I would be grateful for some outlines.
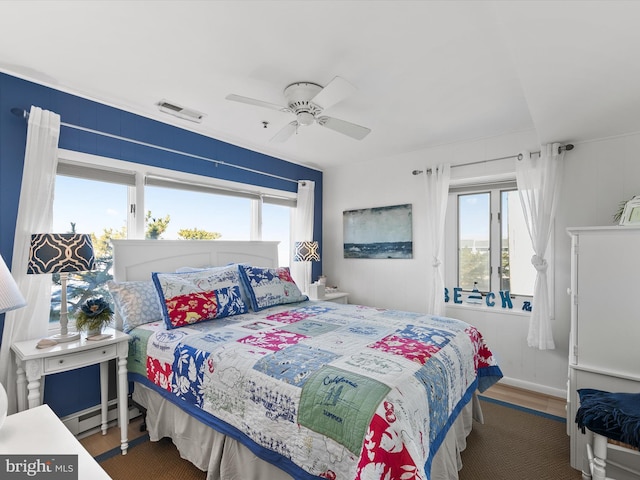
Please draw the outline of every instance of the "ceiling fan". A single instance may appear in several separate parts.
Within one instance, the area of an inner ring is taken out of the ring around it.
[[[296,119],[286,125],[270,140],[276,142],[283,142],[296,132],[299,126],[308,126],[315,123],[360,141],[370,133],[370,129],[353,123],[320,114],[325,110],[339,102],[355,92],[356,88],[346,80],[337,76],[324,87],[312,82],[295,82],[286,87],[283,91],[287,107],[251,98],[233,94],[226,95],[226,99],[289,113],[296,115]]]

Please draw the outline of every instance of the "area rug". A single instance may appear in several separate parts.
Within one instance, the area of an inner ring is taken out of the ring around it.
[[[563,418],[548,415],[488,398],[481,398],[485,424],[474,423],[474,428],[468,439],[467,449],[462,453],[463,468],[459,473],[459,480],[581,480],[580,472],[571,468],[569,462],[569,438],[566,433],[566,425]],[[127,456],[119,455],[119,448],[97,458],[104,470],[115,480],[206,480],[206,473],[199,470],[186,460],[181,459],[173,443],[168,438],[157,442],[150,442],[147,437],[143,437],[131,445]]]
[[[111,452],[96,458],[102,467],[113,480],[206,480],[206,472],[201,471],[189,462],[181,458],[176,448],[170,439],[165,438],[157,442],[150,442],[147,435],[136,444],[130,446],[127,455],[119,455],[119,446],[115,451],[116,455],[111,455]]]
[[[566,432],[566,423],[564,418],[541,413],[488,398],[480,398],[484,417],[484,424],[474,423],[473,431],[468,438],[467,448],[462,453],[463,468],[459,473],[460,480],[580,480],[582,473],[570,467],[570,440]]]

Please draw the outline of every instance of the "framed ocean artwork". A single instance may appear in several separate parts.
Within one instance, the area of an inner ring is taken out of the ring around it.
[[[343,237],[344,258],[393,259],[412,259],[412,204],[399,205],[343,211]]]

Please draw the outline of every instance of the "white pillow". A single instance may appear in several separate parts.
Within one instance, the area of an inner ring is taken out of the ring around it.
[[[140,325],[157,321],[163,321],[163,316],[160,302],[154,285],[152,281],[140,281],[122,282],[108,281],[107,286],[116,306],[116,313],[122,318],[123,324],[123,331],[127,332]]]
[[[180,267],[176,269],[176,273],[187,273],[196,272],[209,269],[214,269],[225,268],[223,267],[204,266],[202,267],[190,267],[186,266],[188,267]]]

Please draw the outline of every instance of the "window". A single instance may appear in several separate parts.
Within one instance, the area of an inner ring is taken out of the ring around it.
[[[70,275],[67,291],[70,318],[88,297],[107,296],[106,282],[111,278],[112,257],[109,240],[113,238],[155,238],[159,239],[204,238],[227,240],[279,240],[279,261],[282,266],[289,266],[290,222],[292,209],[295,205],[296,194],[229,182],[84,154],[60,149],[53,208],[53,231],[57,233],[75,232],[92,234],[97,265],[95,271]],[[60,307],[60,288],[59,275],[53,275],[51,323],[58,322]]]
[[[500,290],[508,290],[515,295],[522,295],[529,296],[533,295],[536,272],[530,261],[534,253],[517,190],[501,191],[501,211],[500,216],[501,222],[501,249],[499,274],[500,280]]]
[[[53,206],[53,232],[58,233],[91,233],[96,263],[94,271],[70,274],[67,286],[67,296],[69,316],[71,320],[79,308],[90,297],[107,296],[106,282],[111,279],[112,255],[109,240],[113,238],[126,238],[127,227],[128,185],[85,178],[70,177],[59,173],[56,177],[55,194]],[[57,323],[59,318],[61,295],[59,274],[52,274],[52,300],[50,314],[50,323]]]
[[[292,208],[282,205],[264,203],[262,210],[262,240],[269,241],[279,241],[278,252],[280,266],[290,266],[291,251],[289,234],[291,224]]]
[[[458,195],[458,286],[466,290],[472,290],[476,285],[479,290],[486,292],[490,290],[491,265],[490,252],[490,192],[477,193]]]
[[[518,193],[513,182],[503,185],[489,185],[472,188],[452,188],[450,192],[455,199],[457,224],[457,285],[467,292],[476,288],[482,292],[505,290],[516,296],[532,296],[536,272],[530,261],[533,251],[523,214]]]
[[[157,233],[161,239],[187,239],[192,238],[234,240],[250,240],[251,216],[251,199],[242,198],[210,193],[147,185],[145,189],[145,214],[147,229],[147,238]],[[149,232],[149,226],[153,219],[160,220],[167,220],[166,229],[161,232]]]

